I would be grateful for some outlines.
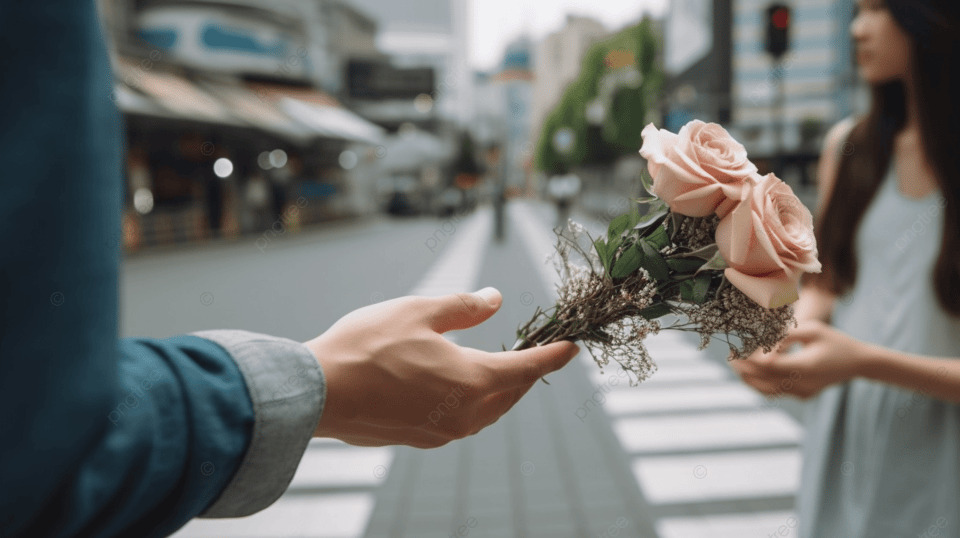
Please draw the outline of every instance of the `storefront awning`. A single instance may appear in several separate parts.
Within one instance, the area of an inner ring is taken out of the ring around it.
[[[276,104],[269,100],[255,94],[245,86],[238,83],[211,80],[199,82],[202,88],[225,104],[233,115],[254,127],[270,132],[282,137],[298,142],[305,142],[316,135],[313,130],[284,113]]]
[[[383,129],[346,109],[333,97],[314,89],[263,84],[251,83],[250,88],[253,94],[261,98],[272,100],[285,113],[311,129],[319,136],[346,140],[374,145],[380,144],[384,136]]]
[[[173,73],[160,71],[155,66],[143,67],[121,58],[115,64],[115,80],[154,101],[167,116],[181,119],[231,125],[242,125],[242,122],[235,118],[220,101],[208,94],[186,79]]]
[[[302,143],[317,137],[345,140],[373,145],[380,144],[385,134],[383,129],[346,109],[333,97],[312,88],[259,83],[242,83],[233,79],[202,77],[192,80],[172,72],[163,70],[152,64],[145,66],[124,58],[117,58],[114,66],[115,78],[115,95],[118,106],[124,113],[215,124],[236,127],[251,127],[275,134],[295,142]]]
[[[164,117],[169,115],[169,112],[162,108],[149,98],[131,89],[121,82],[114,82],[114,99],[120,111],[124,113],[146,116],[151,116]]]

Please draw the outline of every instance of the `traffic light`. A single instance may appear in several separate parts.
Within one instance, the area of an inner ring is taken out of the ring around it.
[[[789,48],[789,31],[791,19],[791,10],[789,6],[780,3],[770,4],[766,11],[766,17],[767,27],[765,48],[767,52],[777,59],[783,56]]]

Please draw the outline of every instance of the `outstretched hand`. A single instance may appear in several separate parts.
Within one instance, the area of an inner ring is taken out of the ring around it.
[[[806,320],[791,330],[778,349],[768,353],[758,351],[745,359],[729,361],[732,367],[745,382],[760,392],[770,396],[780,396],[789,395],[804,399],[814,396],[830,385],[848,381],[857,376],[860,363],[867,345],[820,321]],[[793,352],[786,351],[797,343],[803,347]]]
[[[327,396],[315,436],[334,437],[355,445],[374,446],[401,444],[424,448],[438,447],[450,441],[474,434],[493,423],[513,406],[541,377],[566,365],[580,350],[573,342],[562,341],[521,351],[487,352],[456,345],[441,336],[445,331],[466,329],[482,323],[494,314],[502,304],[501,294],[491,287],[475,293],[463,293],[438,297],[403,297],[360,308],[343,317],[321,335],[305,343],[318,359],[326,377]]]

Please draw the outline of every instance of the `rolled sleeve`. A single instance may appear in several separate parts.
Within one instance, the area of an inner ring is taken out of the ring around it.
[[[255,420],[250,444],[235,474],[217,500],[198,517],[208,518],[240,517],[252,514],[267,507],[278,499],[289,485],[320,419],[326,394],[325,379],[317,359],[306,346],[293,340],[239,330],[213,330],[190,333],[218,344],[232,356],[245,380],[255,415]]]

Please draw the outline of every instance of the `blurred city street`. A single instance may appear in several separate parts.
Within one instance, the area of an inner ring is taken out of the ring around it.
[[[586,350],[567,367],[536,386],[509,414],[479,435],[432,450],[352,447],[333,440],[313,440],[287,493],[274,505],[252,517],[230,520],[193,520],[176,537],[512,537],[694,537],[795,536],[793,497],[798,477],[800,428],[792,411],[775,400],[765,400],[733,378],[720,348],[699,352],[685,334],[665,332],[647,341],[660,369],[643,385],[630,388],[622,372],[608,367],[602,374]],[[431,295],[496,286],[504,296],[503,308],[489,321],[473,329],[449,334],[459,344],[494,352],[511,344],[516,325],[528,319],[535,307],[552,305],[555,272],[544,260],[551,250],[555,209],[546,203],[522,201],[508,203],[505,242],[493,241],[493,210],[488,206],[446,218],[381,219],[328,226],[258,244],[255,238],[206,248],[137,256],[125,261],[122,283],[123,336],[164,336],[201,329],[231,327],[309,340],[345,313],[367,304],[407,294]],[[602,224],[581,213],[572,216],[595,232]]]
[[[0,380],[5,398],[0,464],[0,536],[175,536],[179,538],[815,538],[960,537],[952,511],[960,502],[960,253],[960,178],[950,133],[958,120],[960,2],[944,0],[92,0],[74,3],[6,3],[0,19],[11,53],[4,65],[4,171],[0,207],[9,235],[0,267]],[[500,311],[478,325],[493,303],[485,287],[501,291]]]

